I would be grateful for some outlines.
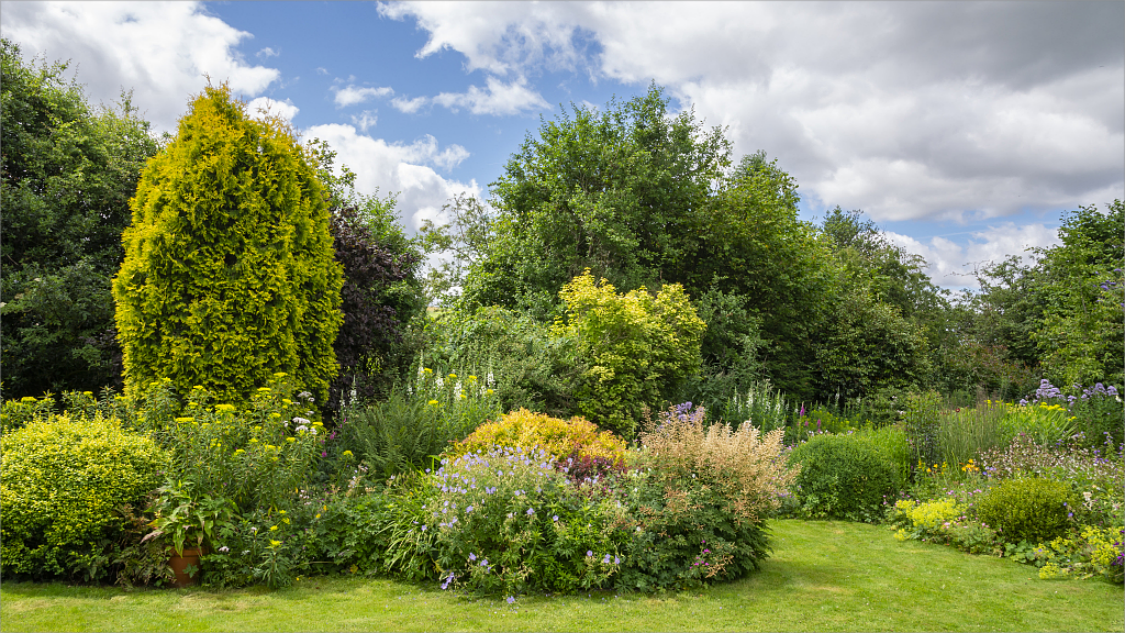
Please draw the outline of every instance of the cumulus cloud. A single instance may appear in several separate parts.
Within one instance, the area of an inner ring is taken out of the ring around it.
[[[315,125],[302,131],[303,137],[325,139],[337,153],[336,166],[346,165],[357,174],[356,190],[369,195],[399,192],[398,207],[406,228],[410,231],[416,231],[426,219],[441,223],[449,220],[441,215],[441,207],[456,194],[465,193],[480,197],[482,192],[475,180],[465,183],[441,177],[433,168],[450,169],[468,157],[469,153],[462,146],[450,145],[441,150],[434,136],[428,135],[410,144],[392,143],[359,133],[354,126],[342,124]]]
[[[972,232],[967,243],[960,244],[943,236],[935,236],[924,241],[893,232],[884,232],[889,240],[909,252],[924,257],[928,264],[926,272],[937,285],[949,288],[975,287],[974,271],[989,264],[1001,262],[1010,255],[1020,255],[1026,264],[1030,258],[1029,248],[1054,246],[1060,243],[1057,228],[1051,228],[1041,223],[1018,226],[1010,222],[991,226],[986,230]]]
[[[412,114],[418,111],[421,107],[427,103],[427,99],[424,97],[418,97],[410,99],[399,97],[397,97],[391,100],[391,105],[400,111],[408,114]]]
[[[268,97],[258,97],[247,102],[247,110],[253,118],[263,118],[274,115],[279,116],[287,121],[291,121],[300,110],[288,98],[284,101],[277,101]]]
[[[215,85],[226,80],[234,92],[250,97],[259,94],[280,78],[279,70],[249,64],[235,51],[240,42],[252,36],[208,14],[200,2],[2,2],[2,35],[20,45],[25,55],[47,54],[48,61],[70,59],[77,67],[79,80],[87,86],[87,95],[93,102],[109,104],[117,100],[122,89],[133,90],[133,102],[158,131],[173,131],[190,95],[200,93],[207,84],[207,74]]]
[[[345,107],[362,103],[371,99],[390,96],[395,93],[391,87],[360,88],[353,85],[349,85],[343,88],[334,87],[335,96],[334,100],[338,107]]]
[[[354,125],[362,132],[366,133],[368,129],[375,126],[377,122],[377,113],[374,111],[365,110],[358,116],[352,114],[351,119]]]
[[[455,111],[464,107],[474,114],[484,114],[497,116],[518,114],[528,110],[550,108],[549,104],[536,92],[528,87],[525,79],[521,78],[506,84],[494,77],[487,77],[487,88],[483,90],[474,85],[469,87],[466,93],[442,93],[432,98],[432,102]]]
[[[265,47],[256,53],[256,56],[260,59],[268,59],[269,57],[280,56],[280,51],[276,51],[270,47]]]
[[[1125,4],[1093,2],[1017,3],[983,2],[939,3],[732,3],[728,2],[596,3],[457,3],[410,2],[379,5],[381,14],[396,19],[411,17],[430,35],[418,58],[448,49],[465,55],[467,69],[516,78],[509,86],[544,69],[568,68],[640,86],[654,80],[683,105],[692,104],[709,125],[725,125],[739,155],[763,149],[796,178],[813,206],[861,208],[876,220],[958,220],[1000,217],[1028,209],[1059,209],[1125,197],[1125,122],[1120,115],[1125,107],[1125,31]],[[485,108],[484,90],[442,97],[441,105]]]

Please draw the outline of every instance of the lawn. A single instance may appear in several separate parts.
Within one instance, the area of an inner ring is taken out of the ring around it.
[[[386,579],[338,578],[303,579],[292,589],[274,592],[259,588],[229,591],[187,590],[131,590],[6,582],[0,589],[3,630],[180,631],[360,631],[365,630],[566,631],[713,631],[726,630],[829,631],[1124,631],[1123,588],[1098,580],[1039,580],[1036,569],[1002,559],[967,555],[945,546],[896,541],[887,527],[848,523],[784,520],[772,522],[774,553],[759,572],[746,579],[705,590],[657,595],[618,595],[607,591],[566,597],[522,596],[511,606],[502,599],[473,600],[429,586],[422,587]]]

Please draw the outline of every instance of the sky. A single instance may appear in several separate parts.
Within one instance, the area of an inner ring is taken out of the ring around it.
[[[442,221],[442,205],[461,192],[488,199],[490,187],[528,134],[575,106],[596,108],[644,94],[653,82],[664,89],[673,112],[691,109],[707,127],[723,126],[734,147],[733,161],[762,149],[799,183],[801,218],[815,223],[834,207],[863,211],[899,245],[926,258],[934,282],[949,289],[974,288],[973,268],[1058,242],[1057,230],[1066,211],[1125,198],[1125,2],[1057,2],[191,2],[0,2],[0,34],[19,44],[26,58],[65,61],[93,104],[113,105],[125,89],[157,132],[174,132],[189,103],[207,84],[225,82],[254,109],[265,107],[288,118],[306,140],[325,139],[357,176],[357,189],[366,194],[398,193],[398,210],[409,233],[425,219]]]

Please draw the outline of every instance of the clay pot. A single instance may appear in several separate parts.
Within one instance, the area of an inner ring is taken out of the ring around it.
[[[197,584],[200,574],[200,556],[206,553],[203,549],[193,548],[191,549],[185,548],[181,555],[177,555],[173,549],[170,558],[170,564],[175,575],[173,586],[181,588]],[[185,570],[190,565],[194,566],[196,570],[194,576],[188,576]]]

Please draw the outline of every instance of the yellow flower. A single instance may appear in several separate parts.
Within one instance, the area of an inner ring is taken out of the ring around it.
[[[271,538],[270,542],[270,546],[275,548],[281,545],[281,541],[273,540]]]
[[[319,519],[321,516],[321,514],[319,513],[317,513],[314,518],[317,519]]]
[[[282,402],[287,405],[293,404],[292,403],[292,401],[288,399],[283,399]]]
[[[196,385],[192,387],[195,390],[203,390],[203,387],[199,385]]]
[[[424,373],[427,374],[432,374],[432,369],[428,368],[423,368]]]
[[[467,398],[464,392],[461,392],[460,395],[460,399],[467,399]]]
[[[434,405],[435,406],[439,404],[437,400],[431,400],[427,403],[430,405]]]
[[[94,394],[90,391],[84,391],[82,395],[91,396]]]
[[[178,423],[182,423],[193,422],[195,418],[191,417],[178,417],[174,419]]]
[[[494,391],[491,389],[487,389],[486,392],[487,395],[493,395]]]
[[[466,378],[470,381],[474,381],[478,378],[474,375],[470,375]]]
[[[285,440],[290,443],[291,443],[295,442],[295,438],[291,437],[289,437]]]
[[[270,527],[270,531],[273,532],[277,531],[279,529],[278,526],[275,525]]]
[[[451,373],[447,376],[452,379],[458,378],[457,377],[457,375],[455,373]]]
[[[259,392],[270,392],[272,391],[271,388],[267,387],[257,388],[258,393]]]
[[[21,397],[21,402],[35,402],[37,401],[35,397],[27,396],[22,398]]]
[[[276,419],[281,417],[280,413],[276,412],[272,412],[270,415],[270,417]]]
[[[228,412],[232,412],[236,410],[235,406],[231,404],[219,404],[215,406],[216,411]]]
[[[286,515],[287,513],[288,512],[284,510],[280,510],[279,513],[281,515]]]
[[[351,456],[354,454],[349,450],[345,450],[342,454],[342,456]]]
[[[258,442],[257,438],[252,438],[248,441],[251,443],[256,443]]]
[[[245,451],[242,449],[237,449],[234,453],[236,456],[244,453]]]
[[[282,521],[283,523],[288,524],[290,523],[290,520],[287,518],[283,518]]]
[[[283,378],[288,376],[288,374],[284,372],[277,372],[272,375],[276,378]]]

